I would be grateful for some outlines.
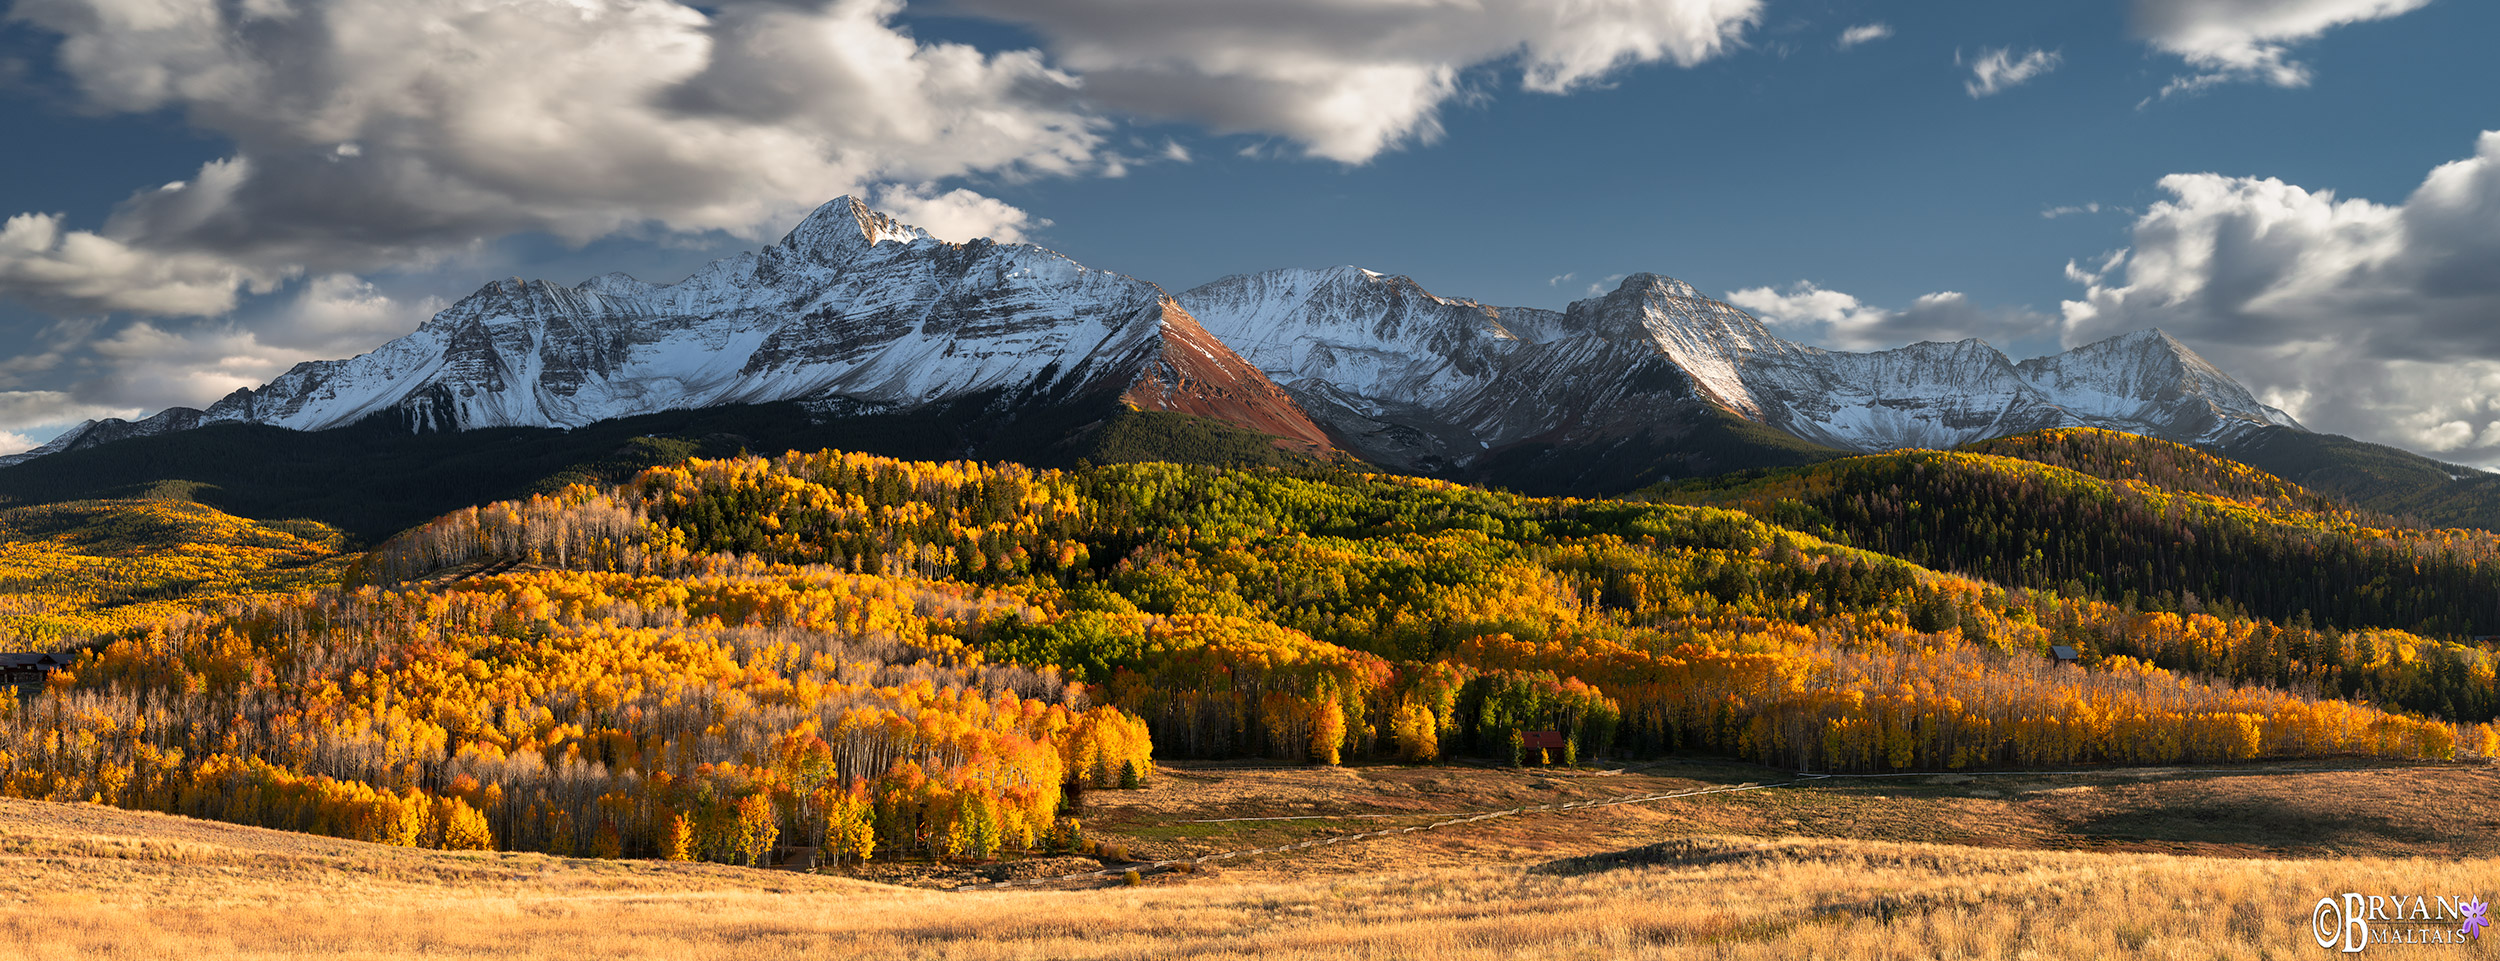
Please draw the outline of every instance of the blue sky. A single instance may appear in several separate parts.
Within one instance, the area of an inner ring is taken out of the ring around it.
[[[670,0],[529,0],[495,7],[447,0],[17,0],[0,31],[0,218],[0,446],[26,446],[84,418],[200,404],[309,360],[369,350],[494,277],[577,280],[617,268],[657,281],[772,238],[814,202],[853,192],[944,235],[1020,237],[1178,290],[1237,271],[1350,263],[1413,276],[1438,293],[1554,308],[1634,271],[1666,272],[1738,302],[1797,339],[1852,350],[1979,335],[2021,358],[2148,325],[2167,328],[2308,425],[2473,463],[2500,462],[2500,143],[2499,5],[2461,0],[2208,0],[1921,3],[1755,0],[1602,0],[1570,7],[1520,0],[1441,5],[1387,0],[1000,0],[675,3]]]

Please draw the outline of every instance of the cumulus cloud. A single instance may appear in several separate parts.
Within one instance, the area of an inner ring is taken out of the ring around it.
[[[0,363],[0,386],[13,387],[72,358],[76,380],[60,389],[0,390],[0,431],[26,443],[0,442],[0,454],[30,448],[85,420],[107,417],[134,418],[166,406],[201,406],[239,388],[260,386],[303,360],[349,356],[406,332],[447,305],[438,298],[396,299],[354,275],[332,274],[302,280],[282,297],[267,299],[242,312],[208,319],[150,319],[109,328],[100,317],[57,321],[39,335],[40,349]]]
[[[1731,50],[1760,18],[1761,0],[1478,0],[1464,4],[1381,0],[1276,0],[1254,3],[1117,0],[951,0],[946,9],[1022,24],[1042,36],[1057,63],[1082,77],[1085,98],[1122,112],[1203,123],[1218,131],[1277,134],[1296,140],[1313,156],[1357,164],[1402,144],[1436,139],[1440,107],[1461,94],[1460,74],[1474,66],[1515,62],[1526,90],[1561,94],[1598,82],[1628,65],[1664,62],[1690,66]]]
[[[239,288],[266,290],[292,270],[284,265],[259,267],[203,252],[148,250],[121,239],[89,231],[64,229],[59,214],[14,215],[0,225],[0,289],[40,308],[68,311],[122,311],[153,314],[210,314],[233,309]]]
[[[1026,219],[1003,204],[893,186],[976,174],[1011,178],[1098,170],[1105,120],[1072,103],[1079,82],[1028,50],[990,54],[962,44],[921,44],[892,24],[900,0],[839,0],[811,5],[740,1],[705,12],[671,0],[536,0],[491,5],[452,0],[307,0],[237,4],[203,0],[19,0],[10,17],[61,37],[55,60],[91,110],[172,111],[233,142],[236,152],[184,182],[132,196],[96,231],[67,230],[56,216],[15,217],[0,248],[0,290],[55,309],[174,315],[222,313],[238,289],[261,290],[290,275],[398,265],[516,233],[543,232],[580,242],[632,227],[763,236],[834,195],[888,189],[945,213],[938,230],[1014,229]]]
[[[1888,38],[1894,35],[1894,28],[1880,21],[1848,28],[1841,33],[1836,43],[1838,49],[1845,50],[1867,43]]]
[[[1982,307],[1960,292],[1944,291],[1922,295],[1906,308],[1895,310],[1868,304],[1853,295],[1801,281],[1784,288],[1758,287],[1729,292],[1724,300],[1751,313],[1787,337],[1831,348],[1857,351],[1886,349],[1923,341],[1952,341],[1976,337],[2000,343],[2033,337],[2054,328],[2055,319],[2028,310]]]
[[[986,52],[966,44],[918,41],[898,20],[904,0],[510,0],[18,0],[8,18],[60,38],[53,60],[88,110],[174,113],[235,147],[187,181],[136,194],[91,230],[42,212],[13,217],[0,237],[0,292],[53,311],[212,316],[294,277],[414,265],[519,233],[546,233],[578,243],[627,230],[767,237],[835,194],[866,195],[950,239],[1018,239],[1043,223],[1008,204],[946,181],[1121,174],[1131,162],[1108,142],[1120,116],[1166,118],[1292,139],[1306,154],[1354,163],[1437,134],[1439,108],[1463,92],[1461,73],[1487,64],[1515,67],[1526,90],[1564,94],[1644,62],[1696,63],[1730,50],[1758,18],[1761,0],[1495,0],[1459,5],[1378,0],[1300,0],[1255,4],[1118,0],[953,0],[944,11],[1028,25],[1048,48]],[[1146,156],[1185,163],[1188,149],[1170,141]]]
[[[365,280],[349,274],[332,274],[310,279],[295,290],[292,296],[259,316],[244,318],[255,340],[273,348],[324,358],[347,356],[390,338],[405,334],[449,304],[435,296],[406,301],[390,297]]]
[[[2399,16],[2428,4],[2431,0],[2136,0],[2132,10],[2134,27],[2152,46],[2180,57],[2199,73],[2176,77],[2162,89],[2161,96],[2194,92],[2223,82],[2252,81],[2283,87],[2303,87],[2312,79],[2308,66],[2291,58],[2291,48],[2344,25]]]
[[[139,409],[83,402],[66,391],[0,391],[0,454],[19,453],[38,445],[61,430],[87,420],[111,417],[129,418],[139,415]]]
[[[74,395],[92,402],[129,405],[152,410],[168,406],[205,404],[237,389],[260,386],[305,359],[347,357],[413,329],[448,304],[434,297],[402,302],[353,275],[335,274],[308,279],[282,299],[247,314],[200,320],[145,320],[131,323],[79,346],[96,360],[96,373],[74,385]]]
[[[1027,231],[1045,228],[1051,223],[999,200],[967,189],[939,190],[933,183],[886,185],[867,198],[878,209],[941,238],[956,240],[987,238],[1003,242],[1022,242],[1028,239]]]
[[[1745,309],[1771,326],[1792,332],[1812,332],[1819,340],[1821,332],[1837,328],[1861,327],[1880,322],[1887,312],[1861,302],[1858,298],[1840,291],[1824,289],[1805,281],[1799,281],[1784,291],[1767,286],[1732,291],[1725,295],[1726,302]]]
[[[2170,198],[2148,208],[2133,224],[2130,247],[2092,264],[2070,264],[2067,271],[2084,293],[2063,305],[2063,336],[2070,344],[2155,325],[2189,340],[2266,399],[2312,427],[2477,463],[2500,463],[2500,323],[2500,150],[2500,131],[2482,133],[2473,156],[2436,167],[2402,204],[2386,204],[2263,178],[2204,173],[2171,175],[2158,183]]]
[[[2022,84],[2054,70],[2063,60],[2059,52],[2033,49],[2017,53],[2010,48],[1984,49],[1967,63],[1973,76],[1965,82],[1966,92],[1974,99],[1989,96]],[[1963,63],[1957,52],[1956,63]]]
[[[42,386],[95,410],[205,403],[308,359],[356,354],[411,328],[440,304],[393,301],[357,275],[431,270],[486,254],[504,237],[768,240],[827,198],[851,193],[947,239],[1023,240],[1050,223],[981,190],[1037,177],[1119,176],[1133,163],[1190,161],[1189,147],[1119,134],[1129,118],[1164,119],[1268,136],[1244,155],[1321,157],[1352,163],[1435,136],[1444,104],[1481,94],[1483,70],[1507,71],[1526,91],[1561,94],[1603,82],[1634,64],[1694,64],[1738,47],[1762,0],[1482,0],[1465,4],[1379,0],[1141,3],[1134,0],[951,0],[942,12],[1030,26],[1040,49],[993,50],[915,38],[903,19],[904,0],[122,0],[19,0],[3,15],[23,32],[57,37],[51,60],[80,110],[175,115],[233,148],[183,181],[138,191],[93,225],[39,210],[0,222],[0,294],[85,326],[0,365],[0,389]],[[0,432],[35,437],[32,422]]]

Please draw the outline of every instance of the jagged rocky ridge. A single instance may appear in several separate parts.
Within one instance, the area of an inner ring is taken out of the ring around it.
[[[304,363],[261,388],[237,391],[203,411],[174,407],[142,422],[95,421],[8,461],[223,422],[318,430],[377,420],[420,431],[509,426],[567,427],[673,409],[799,400],[827,419],[956,405],[981,406],[994,426],[1029,410],[1087,404],[1195,414],[1276,437],[1278,446],[1317,454],[1339,449],[1385,467],[1556,490],[1591,491],[1814,456],[1811,451],[1941,447],[2048,427],[2091,425],[2210,445],[2290,422],[2167,334],[2149,330],[2017,364],[1977,339],[1868,353],[1831,352],[1782,340],[1752,316],[1672,279],[1647,273],[1561,311],[1495,307],[1429,293],[1410,279],[1347,267],[1237,275],[1178,295],[1026,244],[944,243],[844,197],[820,208],[775,245],[712,264],[679,283],[657,286],[614,273],[571,287],[513,280],[490,284],[403,337],[355,359]]]
[[[1830,351],[1786,341],[1741,309],[1700,295],[1684,282],[1652,274],[1634,274],[1612,293],[1571,304],[1564,312],[1496,307],[1430,294],[1409,279],[1350,268],[1275,271],[1232,277],[1180,294],[1181,305],[1285,387],[1356,452],[1398,466],[1467,465],[1520,442],[1600,447],[1702,409],[1717,409],[1813,443],[1850,451],[1949,446],[2044,428],[2091,425],[2200,444],[2220,444],[2273,425],[2298,427],[2165,332],[2143,331],[2018,364],[1980,340],[1921,344],[1868,354]]]
[[[663,410],[796,400],[808,402],[829,416],[890,412],[984,398],[1004,407],[1092,400],[1207,416],[1279,438],[1279,446],[1317,453],[1329,450],[1328,439],[1273,382],[1221,345],[1154,284],[1087,267],[1040,247],[989,242],[945,243],[845,198],[824,205],[772,247],[713,263],[680,283],[656,286],[614,273],[571,287],[515,279],[493,283],[433,317],[415,332],[353,359],[303,363],[259,389],[238,390],[201,412],[175,407],[139,423],[94,422],[22,457],[217,423],[256,423],[301,430],[331,429],[379,417],[422,431],[518,426],[570,427]]]

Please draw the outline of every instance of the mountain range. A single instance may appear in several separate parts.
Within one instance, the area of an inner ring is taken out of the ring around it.
[[[142,421],[91,421],[0,465],[235,424],[319,433],[353,427],[419,436],[518,428],[573,430],[650,415],[794,404],[825,441],[910,455],[1064,459],[1101,446],[1088,435],[1151,414],[1221,436],[1236,450],[1246,436],[1294,456],[1355,459],[1387,469],[1554,492],[1609,493],[1669,479],[1900,448],[1945,447],[2047,428],[2095,426],[2224,450],[2305,430],[2166,333],[2145,330],[2018,363],[1978,339],[1852,354],[1783,340],[1752,315],[1664,275],[1634,274],[1613,291],[1554,310],[1492,306],[1427,291],[1411,279],[1352,267],[1238,274],[1179,294],[1027,244],[944,242],[846,197],[823,205],[772,246],[713,263],[672,285],[610,273],[571,287],[514,279],[487,284],[405,336],[352,359],[302,363],[264,386],[237,391],[202,410],[170,408]]]

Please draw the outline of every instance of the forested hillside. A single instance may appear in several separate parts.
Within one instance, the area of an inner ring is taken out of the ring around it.
[[[405,843],[752,860],[776,838],[821,841],[852,856],[979,856],[1073,841],[1067,786],[1109,787],[1152,776],[1149,757],[1266,757],[1323,764],[1468,755],[1529,762],[1697,749],[1815,772],[2226,761],[2345,754],[2424,759],[2500,751],[2491,650],[2389,630],[2341,630],[2206,610],[2152,611],[2065,591],[1994,586],[1710,507],[1515,496],[1445,483],[1313,467],[1255,470],[1137,464],[1052,472],[1005,464],[915,462],[831,452],[685,461],[631,479],[455,511],[363,555],[342,589],[228,602],[107,634],[79,665],[0,724],[0,788],[19,796],[84,799]],[[2205,520],[2220,494],[2156,492],[2147,487],[2169,516]],[[1561,757],[1522,756],[1523,731],[1563,731]],[[2071,489],[2098,479],[2032,462],[2006,461]],[[2079,667],[2046,656],[2059,643],[2085,652]]]
[[[2439,461],[2400,449],[2343,436],[2272,427],[2218,448],[2217,453],[2272,473],[2313,490],[2336,496],[2369,509],[2407,518],[2420,525],[2500,530],[2500,476],[2475,468]]]
[[[641,470],[698,455],[716,457],[844,444],[904,457],[981,456],[1049,466],[1155,460],[1224,465],[1291,465],[1308,459],[1276,448],[1272,438],[1204,417],[1102,404],[1016,420],[1011,428],[991,422],[998,397],[984,396],[913,412],[837,416],[789,402],[676,410],[610,420],[572,430],[523,427],[414,432],[387,417],[332,430],[304,432],[251,424],[223,424],[71,450],[0,469],[0,505],[134,498],[149,490],[179,487],[190,498],[232,515],[263,520],[312,519],[372,545],[452,509],[559,488],[569,481],[603,485],[629,479]]]
[[[159,622],[187,611],[204,599],[268,592],[284,593],[336,584],[351,558],[340,554],[346,537],[327,526],[308,521],[256,522],[227,515],[205,506],[179,499],[185,492],[176,488],[151,499],[74,502],[0,510],[0,650],[48,650],[76,640]]]
[[[2091,595],[2147,610],[2242,612],[2281,622],[2312,622],[2348,630],[2395,626],[2427,635],[2472,636],[2500,634],[2500,536],[2479,529],[2409,530],[2249,467],[2170,442],[2082,428],[1998,439],[1955,451],[1906,451],[1852,458],[1794,470],[1654,488],[1648,495],[1675,502],[1726,506],[1883,553],[2001,583]]]

